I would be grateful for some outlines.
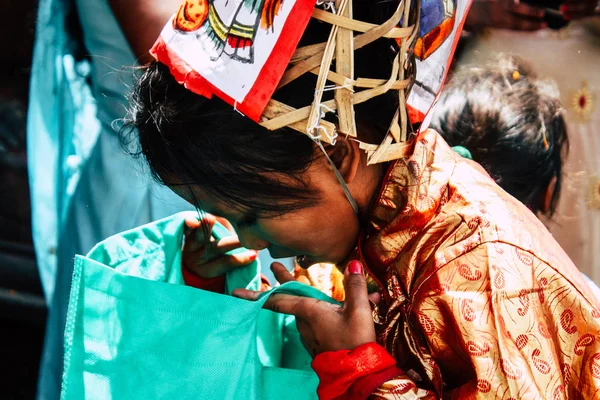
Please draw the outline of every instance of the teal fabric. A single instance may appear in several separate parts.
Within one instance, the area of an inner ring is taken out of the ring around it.
[[[107,0],[39,0],[35,44],[32,63],[27,130],[28,165],[32,212],[32,228],[38,268],[48,307],[46,332],[40,366],[37,400],[55,400],[59,398],[64,353],[63,338],[75,254],[87,254],[97,242],[119,232],[192,208],[168,189],[153,182],[141,163],[124,152],[118,137],[118,121],[125,116],[128,94],[133,78],[135,59]],[[83,32],[68,28],[73,23],[72,19],[78,18]],[[272,261],[266,250],[258,255],[268,265]],[[75,57],[85,51],[90,57]],[[263,272],[272,279],[269,269]]]
[[[254,302],[184,286],[181,271],[181,251],[185,212],[114,236],[99,244],[85,257],[77,256],[75,266],[65,334],[65,365],[61,396],[62,400],[97,399],[244,399],[316,399],[318,379],[310,367],[310,357],[302,346],[293,318],[260,309],[270,293],[281,292],[313,297],[332,303],[336,301],[313,288],[294,282],[281,285]],[[246,267],[229,272],[226,278],[227,293],[238,287],[258,289],[260,284],[260,266],[255,262]],[[230,233],[218,225],[213,234],[218,238]]]
[[[32,211],[32,229],[38,267],[48,307],[47,326],[40,366],[38,400],[57,400],[60,394],[63,354],[63,336],[75,254],[86,254],[98,242],[116,233],[192,208],[167,188],[158,186],[143,169],[141,164],[123,151],[113,122],[125,116],[127,96],[132,80],[135,59],[113,14],[108,0],[39,0],[36,39],[32,63],[27,132],[28,164]],[[72,28],[74,19],[80,19],[82,32]],[[90,57],[80,57],[86,51]]]
[[[68,2],[59,0],[39,0],[35,43],[32,62],[27,129],[27,146],[32,215],[32,230],[40,276],[48,304],[53,296],[57,264],[56,255],[58,243],[58,233],[65,218],[71,199],[80,176],[80,171],[77,167],[78,160],[87,160],[100,131],[100,125],[96,117],[96,105],[90,88],[86,81],[90,78],[91,64],[86,60],[77,60],[73,55],[73,42],[67,33]]]
[[[466,148],[462,146],[454,146],[453,145],[452,150],[464,158],[466,158],[472,160],[473,160],[471,152]]]

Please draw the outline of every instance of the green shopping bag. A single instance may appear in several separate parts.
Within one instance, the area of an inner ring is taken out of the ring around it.
[[[310,357],[302,346],[293,318],[261,309],[269,294],[254,302],[184,286],[181,270],[181,253],[185,212],[112,237],[99,244],[85,257],[76,257],[65,335],[65,359],[61,400],[100,399],[230,399],[234,400],[273,399],[316,399],[318,379],[310,367]],[[227,293],[240,286],[258,290],[260,265],[256,262],[247,267],[230,272],[226,279]],[[334,303],[336,302],[316,289],[291,281],[273,290],[317,298]],[[221,226],[216,226],[212,233],[218,238],[230,234]]]

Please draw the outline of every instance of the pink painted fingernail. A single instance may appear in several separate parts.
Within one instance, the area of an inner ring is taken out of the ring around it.
[[[354,260],[349,263],[347,268],[348,268],[350,274],[363,274],[363,267],[361,263],[358,261]]]

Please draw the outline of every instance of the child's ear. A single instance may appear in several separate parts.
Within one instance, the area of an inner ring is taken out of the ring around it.
[[[350,184],[356,177],[361,160],[361,150],[357,141],[346,139],[348,138],[339,138],[334,146],[328,146],[326,150],[330,158],[340,173],[346,183]]]
[[[557,177],[555,176],[554,176],[549,183],[544,196],[543,197],[541,207],[541,211],[545,214],[549,214],[551,207],[553,195],[556,188],[557,181]]]

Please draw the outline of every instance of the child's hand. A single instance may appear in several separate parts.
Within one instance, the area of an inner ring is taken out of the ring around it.
[[[182,254],[182,262],[184,267],[202,278],[213,278],[224,274],[230,270],[242,267],[250,263],[256,259],[258,255],[256,251],[250,250],[234,255],[230,255],[224,254],[230,251],[242,247],[236,234],[216,241],[212,236],[212,230],[214,225],[217,220],[229,229],[233,231],[228,221],[209,214],[205,214],[203,220],[199,221],[194,218],[185,219],[184,240],[184,244]]]
[[[367,291],[367,285],[362,266],[358,261],[351,261],[344,272],[344,285],[346,296],[346,300],[342,306],[335,305],[311,298],[276,293],[270,296],[263,307],[273,311],[296,316],[296,322],[304,344],[313,357],[322,352],[353,349],[360,345],[376,341],[375,331],[371,308],[369,301],[379,302],[379,293],[369,295]],[[272,269],[279,282],[284,283],[295,279],[281,263],[273,263]],[[235,289],[233,295],[250,300],[256,300],[261,293],[243,289]]]

